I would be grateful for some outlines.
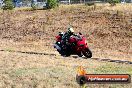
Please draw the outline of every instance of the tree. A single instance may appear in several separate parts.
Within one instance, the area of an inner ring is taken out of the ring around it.
[[[58,2],[59,4],[58,0],[47,0],[47,8],[50,9],[54,8],[59,6]]]
[[[37,0],[31,0],[31,6],[33,10],[36,10],[37,8]]]
[[[108,0],[108,2],[112,5],[110,6],[115,6],[117,2],[118,4],[120,2],[120,0]]]
[[[4,6],[1,8],[4,10],[12,10],[14,7],[13,1],[11,0],[4,0]]]

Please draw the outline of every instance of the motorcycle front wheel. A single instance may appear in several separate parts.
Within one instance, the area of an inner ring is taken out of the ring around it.
[[[83,52],[83,55],[88,58],[91,58],[92,56],[92,54],[91,50],[87,48],[87,50],[86,48]]]

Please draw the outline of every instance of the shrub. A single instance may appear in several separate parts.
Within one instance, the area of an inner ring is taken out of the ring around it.
[[[118,3],[121,2],[119,1],[121,0],[108,0],[108,2],[111,6],[115,6],[117,2]]]
[[[33,10],[36,10],[37,8],[37,2],[33,0],[31,0],[31,6]]]
[[[37,9],[37,5],[34,3],[32,3],[31,6],[33,10],[36,10]]]
[[[13,4],[12,0],[4,0],[4,6],[1,8],[4,10],[12,10],[14,8],[14,4]]]
[[[47,8],[50,9],[54,8],[59,6],[58,1],[59,0],[47,0]]]

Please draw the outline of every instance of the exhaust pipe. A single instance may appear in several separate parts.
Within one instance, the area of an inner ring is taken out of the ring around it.
[[[61,51],[61,47],[56,44],[55,43],[54,48],[55,48],[60,51]]]

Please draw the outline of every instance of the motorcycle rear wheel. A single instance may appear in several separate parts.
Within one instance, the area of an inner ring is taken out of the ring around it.
[[[59,52],[61,55],[62,56],[67,57],[71,55],[71,53],[69,51],[61,49],[63,50],[59,51]]]

